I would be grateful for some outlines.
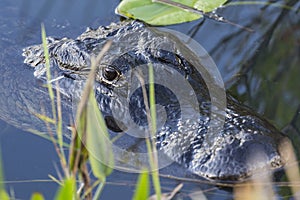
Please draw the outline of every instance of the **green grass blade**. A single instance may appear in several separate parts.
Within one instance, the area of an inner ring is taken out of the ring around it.
[[[59,189],[55,199],[58,200],[69,200],[75,199],[76,190],[76,186],[75,183],[76,183],[74,178],[69,178],[64,181],[64,183]]]
[[[136,187],[135,192],[133,198],[133,200],[147,200],[149,196],[150,185],[149,182],[149,175],[148,171],[143,171],[139,176]]]
[[[44,25],[42,23],[41,27],[42,37],[42,43],[44,52],[45,60],[46,74],[48,82],[49,81],[51,80],[50,65],[50,60],[49,53],[47,45],[46,33]],[[48,91],[50,99],[51,99],[52,113],[54,120],[55,122],[56,120],[56,113],[54,99],[54,94],[53,89],[51,84],[47,84]]]
[[[3,170],[2,161],[2,156],[1,156],[2,154],[0,153],[0,199],[3,200],[8,200],[10,199],[8,194],[5,189],[4,180]]]
[[[4,180],[3,170],[2,165],[2,157],[0,154],[0,190],[5,190],[5,187],[3,182]]]
[[[97,200],[100,199],[100,196],[105,184],[105,182],[103,182],[99,184],[94,195],[93,200]]]
[[[145,138],[150,167],[150,169],[152,173],[152,178],[155,191],[157,199],[160,200],[161,198],[161,191],[159,178],[158,167],[158,160],[157,155],[156,144],[154,136],[156,133],[156,111],[155,100],[154,79],[154,72],[152,63],[148,63],[149,83],[149,103],[148,100],[148,95],[146,90],[145,83],[143,76],[140,72],[136,74],[142,86],[142,91],[144,99],[145,108],[147,113],[147,119],[149,126],[150,137]],[[150,106],[149,104],[150,101]]]
[[[33,193],[32,197],[31,195],[31,200],[44,200],[44,198],[42,194],[38,193]]]
[[[149,64],[149,98],[150,108],[151,122],[151,126],[153,126],[149,128],[151,128],[151,133],[153,137],[156,133],[156,114],[156,106],[155,99],[154,78],[154,73],[152,64]]]
[[[55,142],[57,141],[53,141],[51,137],[51,136],[48,135],[42,132],[40,132],[34,129],[29,129],[25,130],[27,131],[42,138],[47,140],[51,142]],[[65,148],[69,148],[70,146],[71,145],[65,142],[63,144],[64,149]]]
[[[45,62],[46,72],[48,93],[51,101],[51,104],[53,119],[55,121],[57,136],[57,138],[60,150],[60,155],[61,153],[60,159],[64,166],[66,165],[66,160],[63,148],[63,138],[62,129],[61,125],[62,125],[61,113],[59,111],[59,120],[57,120],[56,109],[54,96],[54,92],[52,86],[51,82],[50,84],[51,78],[50,65],[50,61],[49,52],[47,44],[46,33],[44,25],[42,23],[41,27],[42,37],[42,42],[44,53],[45,58]],[[60,101],[59,97],[58,99],[58,103]],[[60,108],[57,109],[60,111]],[[60,106],[60,104],[57,105]]]
[[[45,122],[53,124],[56,124],[56,121],[53,119],[45,115],[37,113],[33,113],[34,115]]]
[[[159,176],[158,166],[158,162],[156,144],[154,137],[156,133],[156,119],[157,121],[156,114],[156,104],[155,100],[154,75],[153,65],[150,63],[148,67],[149,72],[149,102],[151,122],[150,125],[151,125],[150,129],[151,135],[151,140],[152,147],[150,151],[154,153],[151,155],[149,154],[150,157],[154,156],[153,157],[151,166],[152,170],[152,179],[156,195],[158,200],[161,199],[161,190]]]
[[[7,192],[3,189],[1,189],[0,192],[0,199],[3,200],[10,200],[10,198]]]

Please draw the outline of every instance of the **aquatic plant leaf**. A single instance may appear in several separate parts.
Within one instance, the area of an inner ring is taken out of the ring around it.
[[[149,175],[148,171],[143,171],[139,176],[136,186],[135,192],[133,198],[133,200],[147,200],[149,196]]]
[[[93,92],[91,92],[89,98],[89,102],[87,106],[87,139],[86,143],[92,170],[94,175],[101,180],[105,182],[105,177],[109,175],[112,171],[112,168],[114,164],[114,160],[113,155],[111,143],[109,139],[108,131],[105,122],[101,113],[98,108],[98,106]]]
[[[42,194],[38,193],[33,193],[31,197],[31,200],[44,200],[44,198]]]
[[[0,199],[3,200],[10,200],[10,198],[7,192],[3,189],[1,189],[0,192]]]
[[[152,0],[123,0],[117,7],[115,12],[118,14],[129,18],[138,19],[152,25],[168,25],[181,23],[196,20],[202,17],[202,15],[190,12],[181,8],[171,6],[156,2],[152,2]],[[173,0],[173,2],[177,2],[204,12],[210,12],[224,4],[228,0]]]
[[[76,190],[75,182],[76,182],[74,178],[68,178],[70,179],[66,179],[61,187],[60,187],[55,199],[58,200],[74,199],[75,198]]]
[[[33,113],[34,115],[45,122],[53,124],[57,123],[56,122],[55,120],[45,115],[37,113]]]
[[[2,165],[2,155],[0,151],[0,199],[3,200],[8,200],[10,199],[8,194],[5,189],[4,180],[5,180],[4,177]]]

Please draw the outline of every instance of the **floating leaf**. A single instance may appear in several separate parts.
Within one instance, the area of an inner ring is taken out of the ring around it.
[[[152,2],[151,0],[123,0],[116,9],[116,13],[123,16],[144,21],[145,22],[152,25],[168,25],[186,22],[196,20],[202,17],[202,15],[190,12],[184,9],[156,2]],[[175,0],[171,2],[176,2],[204,12],[210,12],[224,4],[228,0]]]
[[[184,1],[177,1],[180,2],[189,6],[196,8],[194,9],[200,10],[204,12],[210,12],[216,9],[224,4],[227,0],[199,0],[195,1],[192,2],[196,2],[192,5],[189,5],[185,3],[182,2],[186,2]]]

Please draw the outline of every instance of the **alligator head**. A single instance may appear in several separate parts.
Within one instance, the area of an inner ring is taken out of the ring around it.
[[[200,59],[188,48],[183,47],[189,54],[184,54],[178,38],[148,27],[138,22],[125,22],[95,29],[89,29],[76,39],[63,38],[63,39],[48,38],[48,45],[50,56],[51,73],[58,80],[60,91],[69,99],[79,99],[81,90],[90,68],[91,57],[98,54],[107,40],[113,40],[112,45],[99,64],[94,88],[98,104],[112,135],[124,132],[135,137],[142,137],[148,128],[147,113],[143,92],[148,90],[148,67],[153,66],[155,77],[155,98],[157,105],[158,126],[156,140],[159,151],[178,163],[183,165],[192,172],[208,179],[219,180],[243,180],[259,170],[266,169],[277,169],[282,167],[285,161],[279,151],[280,142],[287,141],[286,137],[264,119],[236,101],[228,95],[222,100],[227,103],[224,109],[215,113],[211,112],[217,105],[212,105],[212,98],[209,93],[209,83],[203,78],[204,74],[196,70],[194,60]],[[42,45],[35,45],[24,49],[25,63],[35,68],[34,76],[46,82],[45,71],[45,62]],[[119,143],[125,146],[128,141]]]

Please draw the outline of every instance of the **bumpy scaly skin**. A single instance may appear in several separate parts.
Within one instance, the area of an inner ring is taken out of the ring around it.
[[[281,141],[287,141],[286,137],[265,120],[231,98],[227,97],[226,117],[224,127],[216,131],[213,136],[208,134],[211,116],[210,111],[211,105],[207,87],[202,77],[187,60],[183,58],[180,51],[177,47],[177,42],[138,22],[125,22],[117,24],[112,24],[107,27],[101,27],[95,30],[89,29],[75,40],[66,38],[61,39],[47,38],[51,61],[51,71],[54,76],[64,76],[59,82],[61,92],[71,99],[78,98],[89,68],[91,56],[97,55],[107,40],[113,40],[113,44],[100,63],[96,79],[95,92],[99,107],[107,121],[107,125],[112,134],[126,128],[126,125],[130,119],[143,128],[147,125],[143,96],[140,88],[128,97],[128,85],[126,77],[129,70],[137,68],[148,63],[161,63],[176,70],[187,79],[196,93],[199,104],[198,117],[187,119],[182,117],[179,104],[175,96],[163,86],[155,85],[156,103],[164,106],[167,114],[167,120],[157,132],[157,147],[172,159],[185,166],[192,172],[208,179],[223,180],[241,180],[252,175],[256,170],[281,168],[285,162],[278,150]],[[25,63],[35,67],[35,76],[45,81],[45,62],[41,45],[35,45],[24,49]],[[119,75],[117,79],[110,81],[103,76],[103,69],[108,66],[112,66],[118,71]],[[112,110],[117,109],[123,122],[115,123]],[[172,52],[163,51],[161,47],[167,45]],[[166,70],[162,66],[160,70]],[[129,106],[125,106],[130,101]]]

